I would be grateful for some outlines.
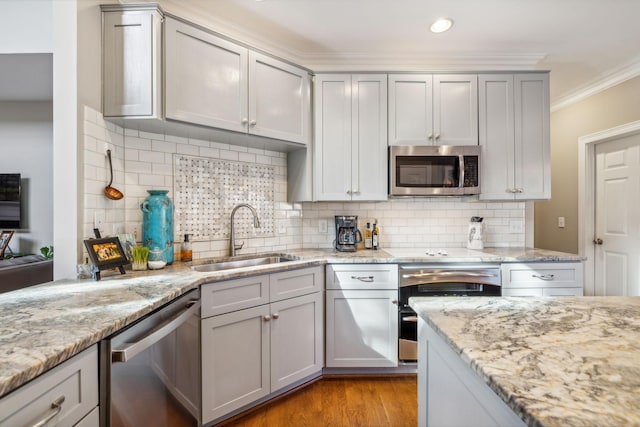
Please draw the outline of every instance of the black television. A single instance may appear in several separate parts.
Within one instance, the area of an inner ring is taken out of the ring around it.
[[[21,228],[21,175],[18,173],[0,173],[0,228],[4,228],[17,229]]]

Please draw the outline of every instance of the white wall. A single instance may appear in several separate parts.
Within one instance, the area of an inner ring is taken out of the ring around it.
[[[52,0],[0,0],[0,53],[49,53],[53,51],[53,39]]]
[[[9,245],[13,252],[39,253],[39,247],[53,245],[53,190],[52,175],[53,165],[52,161],[53,141],[52,102],[0,102],[0,173],[18,173],[22,174],[23,190],[23,228],[16,231]]]

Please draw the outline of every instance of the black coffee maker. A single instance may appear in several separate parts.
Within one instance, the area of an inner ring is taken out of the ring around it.
[[[362,242],[362,236],[357,227],[357,216],[335,216],[336,239],[335,240],[335,250],[342,252],[355,252],[358,243]]]

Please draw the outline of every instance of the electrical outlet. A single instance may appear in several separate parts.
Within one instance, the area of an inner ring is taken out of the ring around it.
[[[558,216],[558,227],[560,228],[564,228],[565,226],[565,217],[560,216],[559,218]]]
[[[328,224],[326,219],[320,219],[318,223],[318,232],[321,233],[327,233],[328,231]]]
[[[279,234],[286,234],[287,229],[286,225],[284,221],[280,221],[278,225],[278,230]]]
[[[104,226],[105,220],[104,213],[102,212],[98,211],[94,212],[94,228],[97,228],[102,236],[104,233]]]
[[[520,220],[511,220],[509,224],[509,232],[512,233],[522,233],[524,230],[524,221]]]

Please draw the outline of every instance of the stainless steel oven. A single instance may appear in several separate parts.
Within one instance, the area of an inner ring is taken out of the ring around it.
[[[200,291],[196,289],[184,295],[109,338],[100,342],[101,427],[138,427],[143,426],[168,427],[201,426],[200,323]]]
[[[399,360],[407,362],[417,361],[417,317],[415,312],[408,304],[409,297],[452,296],[501,296],[501,278],[499,265],[487,264],[408,264],[399,266]]]

